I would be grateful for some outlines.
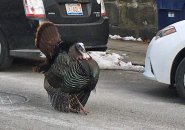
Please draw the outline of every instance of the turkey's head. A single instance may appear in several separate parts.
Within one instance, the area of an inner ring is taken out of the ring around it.
[[[83,43],[80,42],[75,44],[75,48],[79,54],[80,54],[82,55],[78,57],[81,59],[83,59],[88,60],[90,57],[88,53],[86,51]]]
[[[91,58],[90,56],[86,51],[83,43],[76,43],[70,47],[68,54],[76,59],[82,59],[87,60]]]

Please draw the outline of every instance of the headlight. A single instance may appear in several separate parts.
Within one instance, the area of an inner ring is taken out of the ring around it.
[[[169,26],[159,31],[156,35],[156,40],[160,38],[171,34],[176,32],[176,30],[174,26]]]

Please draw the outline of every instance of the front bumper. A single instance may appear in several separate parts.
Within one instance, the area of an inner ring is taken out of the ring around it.
[[[154,37],[150,43],[148,48],[147,51],[145,61],[145,70],[144,75],[149,78],[157,81],[163,83],[167,84],[171,84],[171,71],[174,59],[180,51],[184,45],[183,45],[180,37],[179,36],[178,32],[170,35],[168,35],[159,39],[157,39]]]
[[[153,70],[149,57],[146,57],[145,62],[145,70],[143,74],[144,76],[152,80],[156,80]]]
[[[98,21],[93,23],[77,24],[56,24],[56,25],[58,28],[62,38],[62,40],[72,41],[76,41],[83,42],[87,50],[106,50],[107,46],[108,39],[109,35],[109,21],[107,17],[103,17],[105,18],[102,18]]]
[[[145,70],[143,74],[144,76],[150,79],[155,80],[156,80],[153,69],[151,62],[150,55],[152,47],[153,42],[155,41],[154,38],[153,38],[148,47],[145,59]]]

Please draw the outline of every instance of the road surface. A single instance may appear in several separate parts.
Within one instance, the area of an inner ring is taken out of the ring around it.
[[[164,129],[185,129],[185,100],[178,97],[175,90],[168,89],[168,85],[161,84],[147,79],[140,73],[120,70],[101,70],[100,79],[97,85],[96,91],[92,92],[92,93],[86,107],[90,112],[87,116],[83,114],[63,113],[55,111],[49,104],[47,94],[43,87],[43,74],[31,73],[31,68],[35,63],[24,61],[20,61],[26,63],[16,63],[8,70],[4,72],[0,72],[0,130],[57,130],[61,129],[70,130],[129,130],[135,129],[137,130]]]

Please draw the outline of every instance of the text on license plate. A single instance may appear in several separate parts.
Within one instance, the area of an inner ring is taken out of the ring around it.
[[[67,11],[67,15],[83,15],[83,13],[82,8],[80,3],[74,3],[72,4],[65,4],[66,10]]]

